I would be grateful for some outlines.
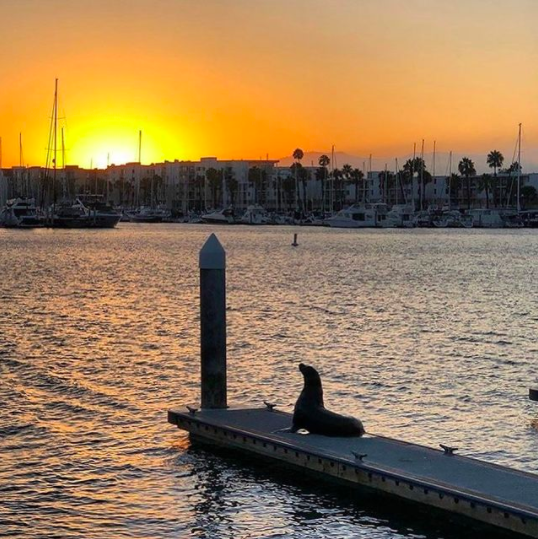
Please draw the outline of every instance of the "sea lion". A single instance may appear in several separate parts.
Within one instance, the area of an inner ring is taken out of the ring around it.
[[[300,363],[299,368],[304,378],[304,387],[295,405],[291,432],[296,432],[301,428],[306,429],[309,433],[337,437],[347,437],[362,436],[365,432],[362,422],[355,418],[331,412],[324,407],[322,383],[318,372],[313,367]]]

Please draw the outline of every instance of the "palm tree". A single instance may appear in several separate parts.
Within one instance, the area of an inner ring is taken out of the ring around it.
[[[328,170],[327,168],[330,163],[330,159],[327,155],[323,154],[319,158],[318,162],[319,166],[323,169],[324,173],[322,176],[322,213],[326,212],[325,211],[325,184],[327,180],[328,174]]]
[[[510,206],[513,202],[512,200],[514,197],[513,192],[514,188],[515,178],[513,178],[513,173],[517,174],[519,171],[519,163],[515,160],[511,165],[504,170],[505,173],[509,175],[509,181],[510,185],[509,188],[507,182],[505,195],[506,197],[506,204]]]
[[[497,187],[497,171],[502,165],[504,161],[504,157],[501,152],[494,150],[487,155],[487,163],[489,167],[494,169],[494,179],[492,185],[493,199],[494,205],[496,208],[498,204]]]
[[[265,196],[267,173],[265,169],[255,166],[250,168],[248,174],[248,180],[250,185],[254,187],[255,197],[254,204],[265,204]]]
[[[337,208],[337,209],[341,209],[341,202],[343,191],[343,180],[344,176],[341,170],[337,168],[335,168],[332,173],[333,179],[333,186],[334,196]]]
[[[220,200],[217,200],[218,194],[222,187],[222,173],[214,168],[209,168],[206,172],[206,179],[208,183],[212,197],[212,204],[215,209],[219,206]]]
[[[381,188],[382,198],[382,202],[389,202],[389,195],[390,191],[394,184],[394,174],[386,170],[379,173],[379,183]]]
[[[364,174],[362,170],[356,168],[352,170],[351,178],[351,182],[355,188],[355,205],[358,201],[359,192],[363,191],[364,178]]]
[[[426,169],[426,165],[424,159],[420,157],[416,157],[408,160],[404,165],[404,178],[408,181],[406,182],[412,184],[414,175],[416,172],[419,180],[418,185],[418,195],[420,208],[423,204],[426,184],[432,181],[432,176]]]
[[[224,173],[225,187],[229,194],[232,207],[234,207],[235,203],[235,199],[239,189],[239,185],[238,181],[235,177],[235,174],[232,167],[225,167]]]
[[[455,198],[459,202],[459,192],[461,188],[461,177],[456,174],[452,173],[451,176],[446,178],[447,185],[447,189],[450,196],[449,203],[450,209],[452,206],[452,199]]]
[[[293,157],[296,161],[296,163],[300,165],[300,162],[304,156],[304,152],[300,148],[296,148],[293,153]],[[296,206],[298,205],[299,199],[298,177],[297,176],[297,167],[295,170],[295,179],[296,201]],[[303,203],[305,202],[304,200]]]
[[[198,199],[197,210],[201,211],[205,210],[204,192],[205,184],[205,175],[197,174],[194,180],[195,191],[198,195]]]
[[[308,170],[304,167],[302,165],[299,171],[299,179],[302,186],[303,196],[303,211],[306,211],[307,207],[307,186],[308,180],[310,175]]]
[[[288,211],[290,210],[293,202],[293,197],[295,182],[292,176],[286,176],[282,182],[282,189],[284,197],[287,203]]]
[[[473,162],[470,158],[464,157],[458,165],[458,169],[461,175],[466,178],[467,194],[467,206],[469,210],[471,207],[471,191],[470,178],[476,176],[476,170]]]
[[[492,177],[488,174],[482,174],[478,181],[478,190],[481,191],[485,191],[486,195],[486,208],[490,209],[489,208],[489,192],[492,185]]]
[[[325,174],[325,169],[322,167],[318,167],[320,168],[316,168],[315,175],[315,177],[316,181],[320,182],[321,186],[321,187],[322,199],[323,197],[323,189]],[[321,198],[318,202],[319,202],[321,209]]]
[[[344,164],[342,168],[342,174],[344,181],[345,184],[350,185],[351,183],[352,178],[353,170],[352,166],[348,164]],[[344,198],[344,202],[345,204],[346,199],[345,195]]]

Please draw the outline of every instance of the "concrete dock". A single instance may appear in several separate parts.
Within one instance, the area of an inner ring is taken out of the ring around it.
[[[368,487],[378,491],[463,515],[506,530],[538,539],[538,475],[531,474],[453,454],[448,454],[444,451],[379,436],[366,435],[360,438],[333,438],[324,436],[294,434],[280,431],[291,426],[292,415],[277,410],[240,408],[234,409],[204,409],[193,412],[186,408],[168,411],[168,421],[196,437],[211,443],[258,455],[353,485]]]

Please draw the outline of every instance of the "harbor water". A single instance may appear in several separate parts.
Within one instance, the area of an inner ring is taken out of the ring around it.
[[[528,399],[528,387],[538,384],[536,369],[538,321],[538,233],[533,230],[423,229],[401,230],[343,230],[318,228],[223,226],[175,224],[141,225],[122,223],[114,230],[0,230],[0,268],[0,535],[28,538],[300,538],[444,538],[481,537],[473,529],[399,509],[398,504],[339,489],[241,457],[191,443],[186,434],[166,423],[167,408],[199,402],[199,297],[198,250],[214,230],[227,251],[228,403],[256,406],[275,401],[282,410],[290,411],[303,385],[298,363],[313,364],[321,374],[328,408],[360,417],[368,431],[435,447],[441,443],[459,447],[459,453],[538,474],[538,406]],[[290,246],[297,231],[299,247]]]

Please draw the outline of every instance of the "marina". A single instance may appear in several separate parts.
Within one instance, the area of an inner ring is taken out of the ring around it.
[[[538,539],[538,127],[536,121],[536,1],[385,1],[120,0],[0,1],[3,55],[0,108],[0,538],[39,539]]]

